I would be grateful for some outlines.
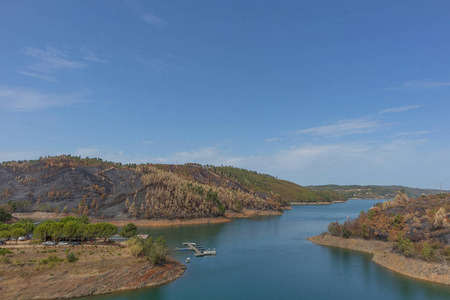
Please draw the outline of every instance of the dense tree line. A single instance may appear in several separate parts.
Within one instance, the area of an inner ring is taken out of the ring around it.
[[[57,241],[64,239],[72,241],[77,239],[81,240],[90,239],[102,238],[106,241],[107,238],[117,233],[117,227],[109,223],[100,223],[90,224],[87,216],[77,217],[70,216],[61,219],[59,222],[53,221],[46,221],[38,225],[33,232],[35,238],[40,239],[43,241],[50,239]]]
[[[20,220],[11,225],[3,223],[0,222],[0,239],[6,239],[15,238],[16,244],[18,239],[18,238],[22,236],[26,236],[32,233],[35,228],[34,223],[29,219],[20,219]]]

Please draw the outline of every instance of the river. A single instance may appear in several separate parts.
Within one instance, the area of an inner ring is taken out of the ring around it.
[[[305,239],[325,231],[330,221],[344,221],[347,217],[356,218],[361,210],[366,210],[380,200],[349,200],[348,202],[328,205],[295,206],[281,216],[256,217],[249,219],[236,219],[231,223],[194,225],[166,228],[147,228],[141,230],[154,236],[165,235],[170,249],[182,246],[182,242],[196,242],[207,248],[217,248],[217,256],[209,257],[194,257],[193,252],[180,251],[169,254],[184,263],[188,256],[191,260],[183,276],[172,283],[156,288],[102,296],[82,298],[91,300],[158,299],[197,299],[336,299],[450,299],[450,287],[421,281],[398,274],[377,265],[371,261],[371,255],[344,249],[330,248],[313,244]]]

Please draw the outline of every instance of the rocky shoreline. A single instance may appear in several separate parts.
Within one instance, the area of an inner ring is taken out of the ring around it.
[[[319,245],[337,247],[373,254],[373,261],[378,264],[391,270],[404,275],[418,279],[443,284],[450,285],[450,267],[448,264],[444,264],[433,262],[428,262],[418,259],[409,258],[392,252],[392,244],[388,242],[348,238],[347,239],[330,235],[332,234],[324,234],[308,238],[309,241]]]

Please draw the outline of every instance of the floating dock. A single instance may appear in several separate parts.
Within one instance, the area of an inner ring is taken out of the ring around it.
[[[216,250],[213,248],[212,250],[208,249],[206,250],[200,245],[196,243],[192,242],[186,242],[182,244],[186,246],[187,246],[187,249],[191,251],[194,251],[194,255],[197,257],[200,257],[208,255],[216,255]],[[182,249],[186,249],[186,248],[182,248]]]

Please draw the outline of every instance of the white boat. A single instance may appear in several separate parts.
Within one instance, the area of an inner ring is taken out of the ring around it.
[[[186,263],[190,263],[190,259],[189,256],[186,260]]]
[[[211,251],[209,248],[207,250],[203,251],[203,254],[206,255],[216,255],[216,250],[214,247]]]

